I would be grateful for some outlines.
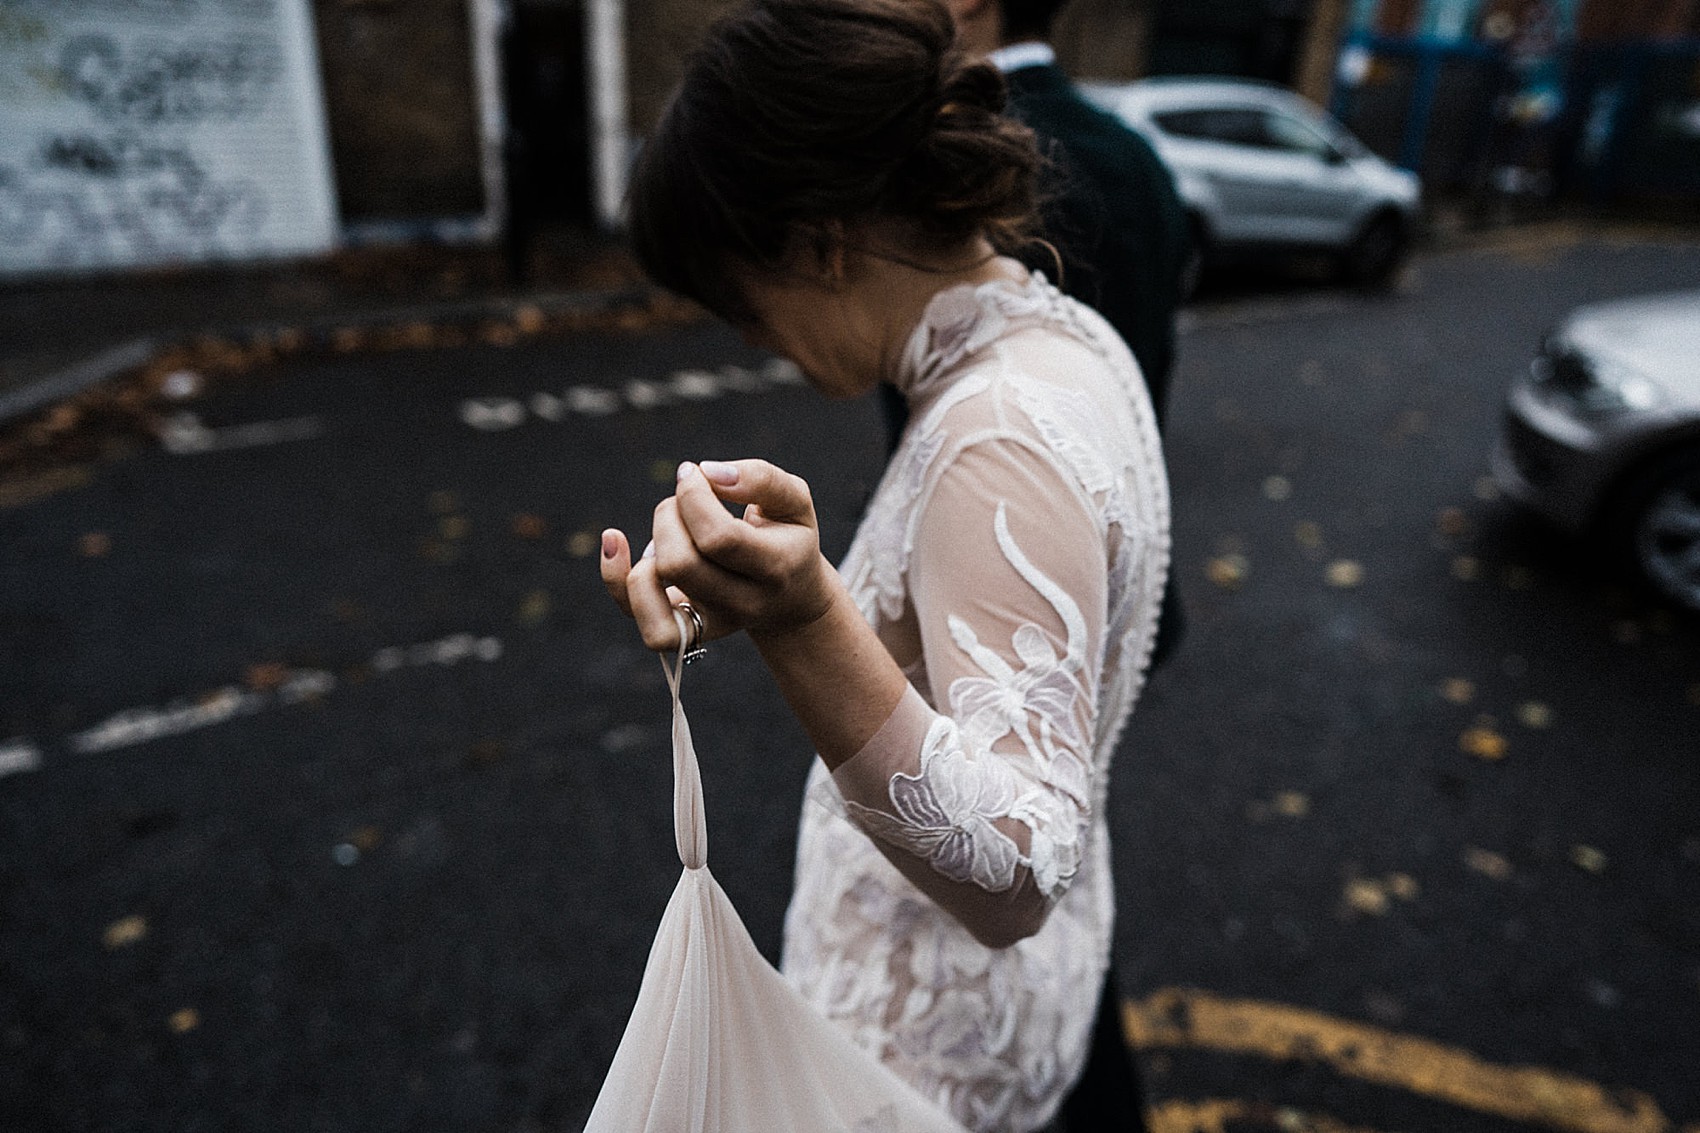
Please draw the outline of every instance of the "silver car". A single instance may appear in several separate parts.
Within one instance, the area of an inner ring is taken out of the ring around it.
[[[1493,457],[1494,475],[1508,494],[1570,532],[1596,531],[1614,552],[1666,598],[1700,613],[1700,292],[1682,292],[1578,307],[1546,340],[1527,371],[1509,389],[1503,431]]]
[[[1257,81],[1215,78],[1155,78],[1129,83],[1086,83],[1082,88],[1086,96],[1142,134],[1174,173],[1202,261],[1247,251],[1324,250],[1336,255],[1347,278],[1369,285],[1385,284],[1399,269],[1417,222],[1421,191],[1417,177],[1376,157],[1341,126],[1308,101],[1283,88]]]

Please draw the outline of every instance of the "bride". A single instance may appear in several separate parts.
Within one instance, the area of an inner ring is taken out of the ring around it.
[[[1133,357],[1104,320],[1007,256],[1031,231],[1037,158],[1029,132],[1002,116],[1002,79],[956,50],[950,16],[936,0],[752,0],[712,27],[634,170],[630,226],[639,257],[656,281],[698,301],[760,345],[794,361],[822,395],[853,398],[889,381],[908,399],[911,420],[846,559],[836,568],[822,557],[808,484],[759,458],[681,464],[674,493],[655,509],[650,543],[636,556],[622,531],[603,533],[601,577],[652,650],[680,647],[676,605],[688,609],[693,648],[740,630],[749,635],[818,752],[800,827],[795,893],[786,918],[783,971],[820,1011],[972,1130],[1024,1132],[1045,1126],[1082,1067],[1109,952],[1113,899],[1105,805],[1111,754],[1141,688],[1168,565],[1168,494],[1153,414]]]

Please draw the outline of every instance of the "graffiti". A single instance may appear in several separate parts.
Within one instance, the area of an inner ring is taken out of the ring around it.
[[[78,36],[64,43],[58,63],[62,87],[105,119],[157,125],[236,120],[253,116],[264,104],[282,69],[277,54],[264,45],[248,42],[195,42],[170,44],[144,40],[125,48],[104,33]]]
[[[234,258],[321,250],[334,243],[336,218],[316,97],[310,22],[302,18],[298,0],[111,0],[0,0],[0,134],[10,143],[0,150],[0,275]]]
[[[47,139],[40,148],[37,166],[28,177],[16,168],[0,165],[0,243],[15,255],[59,267],[108,262],[118,253],[143,258],[218,253],[227,239],[248,234],[265,221],[266,203],[256,184],[244,178],[221,179],[209,174],[185,147],[149,144],[130,136],[61,135]]]

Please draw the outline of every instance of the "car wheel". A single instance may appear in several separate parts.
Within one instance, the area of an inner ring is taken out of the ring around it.
[[[1660,596],[1700,614],[1700,448],[1683,451],[1661,462],[1638,480],[1628,496],[1620,538],[1635,570]]]
[[[1343,258],[1343,272],[1348,281],[1365,287],[1380,288],[1389,286],[1405,259],[1408,243],[1404,227],[1397,218],[1387,213],[1380,213],[1369,221],[1347,249]]]

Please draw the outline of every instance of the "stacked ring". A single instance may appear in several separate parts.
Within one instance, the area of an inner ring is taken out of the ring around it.
[[[687,600],[677,603],[675,608],[682,612],[690,619],[692,627],[691,637],[682,656],[684,664],[692,663],[707,655],[706,646],[702,644],[705,628],[702,616]]]

